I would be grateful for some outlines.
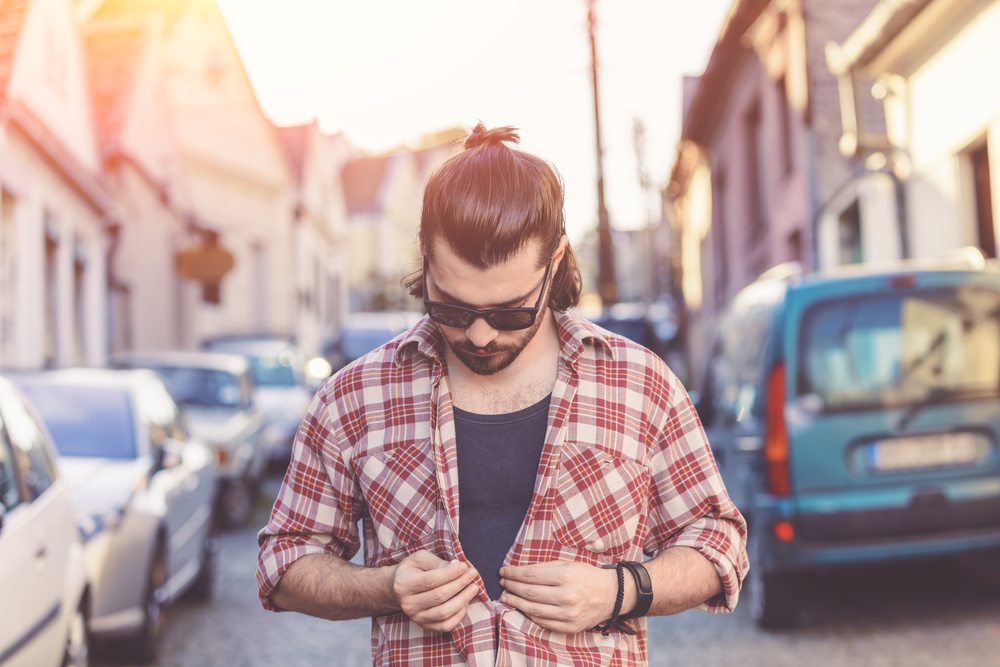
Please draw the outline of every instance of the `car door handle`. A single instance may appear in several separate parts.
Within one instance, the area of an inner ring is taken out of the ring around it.
[[[37,560],[41,560],[45,558],[47,554],[47,549],[45,545],[40,545],[35,553],[35,557]]]

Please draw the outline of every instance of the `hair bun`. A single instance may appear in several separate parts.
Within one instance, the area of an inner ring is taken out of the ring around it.
[[[509,126],[498,127],[488,130],[480,120],[472,130],[464,142],[464,149],[470,149],[485,145],[501,145],[505,142],[519,143],[520,138],[516,128]]]

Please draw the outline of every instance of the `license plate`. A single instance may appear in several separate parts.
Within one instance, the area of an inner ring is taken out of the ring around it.
[[[872,469],[878,472],[889,472],[930,468],[960,466],[973,464],[981,457],[976,436],[970,432],[913,438],[900,438],[875,442],[871,448],[870,462]]]

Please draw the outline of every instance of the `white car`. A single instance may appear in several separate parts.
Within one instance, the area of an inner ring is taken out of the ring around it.
[[[215,482],[210,449],[186,435],[179,409],[159,376],[149,371],[82,368],[9,376],[33,402],[59,452],[59,466],[71,490],[78,529],[83,537],[87,570],[92,587],[88,608],[91,636],[104,644],[115,642],[137,663],[155,661],[165,625],[163,613],[166,606],[190,589],[193,598],[206,599],[211,592],[217,547],[212,516]]]
[[[168,351],[117,355],[112,362],[117,367],[144,368],[155,371],[163,377],[175,399],[184,409],[184,421],[194,436],[214,451],[216,475],[219,481],[217,505],[219,519],[226,527],[242,526],[249,518],[267,463],[267,457],[263,445],[265,418],[256,405],[253,379],[248,359],[238,355],[198,352]]]
[[[0,663],[5,667],[30,667],[87,666],[89,657],[88,626],[88,583],[85,561],[68,488],[56,465],[57,455],[46,431],[30,406],[7,379],[0,378],[0,537],[0,587],[3,602],[0,606]]]

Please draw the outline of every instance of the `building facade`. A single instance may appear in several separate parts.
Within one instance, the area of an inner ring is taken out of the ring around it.
[[[1000,174],[995,156],[1000,155],[1000,88],[993,84],[994,71],[1000,64],[1000,5],[996,0],[912,0],[900,3],[882,0],[849,37],[829,47],[827,60],[832,72],[839,77],[843,115],[842,152],[860,165],[859,184],[878,195],[874,209],[860,211],[861,255],[867,260],[884,239],[896,239],[889,246],[894,257],[938,258],[968,246],[978,247],[986,257],[997,257],[997,222],[1000,217]],[[885,125],[872,127],[869,119],[872,105],[884,111]],[[878,183],[892,183],[896,187],[879,187]]]

